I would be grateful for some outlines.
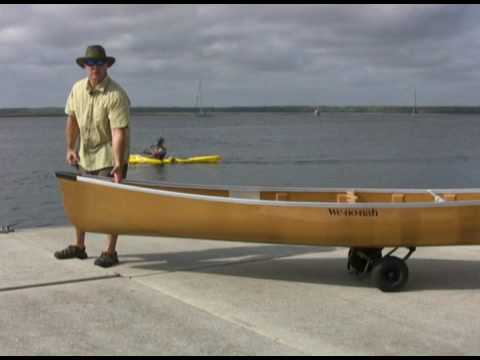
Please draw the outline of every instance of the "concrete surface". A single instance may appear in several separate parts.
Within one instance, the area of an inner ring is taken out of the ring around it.
[[[52,253],[72,242],[74,231],[70,226],[24,230],[0,235],[0,355],[452,355],[476,355],[480,353],[480,247],[419,248],[409,261],[410,279],[405,290],[399,293],[381,293],[368,278],[360,280],[346,272],[347,249],[222,242],[202,240],[124,236],[119,239],[119,266],[104,270],[92,264],[106,243],[105,235],[87,234],[87,260],[56,260]]]

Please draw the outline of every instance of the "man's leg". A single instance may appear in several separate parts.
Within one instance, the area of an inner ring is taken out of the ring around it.
[[[106,249],[107,254],[111,255],[115,253],[118,236],[117,234],[112,234],[108,235],[108,244],[107,251]]]
[[[116,249],[118,234],[108,234],[108,241],[107,250],[102,253],[99,258],[96,259],[95,264],[102,267],[110,267],[115,265],[119,263],[117,254]],[[114,168],[107,168],[99,171],[97,175],[111,177],[111,170]],[[126,164],[123,169],[123,176],[125,179],[127,174],[128,168],[128,164]]]
[[[76,246],[82,249],[85,249],[85,232],[80,230],[76,228]]]

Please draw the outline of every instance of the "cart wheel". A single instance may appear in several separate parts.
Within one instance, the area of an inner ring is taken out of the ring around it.
[[[408,268],[405,262],[401,259],[397,257],[391,256],[386,256],[379,261],[375,266],[372,271],[372,276],[375,283],[379,289],[385,292],[391,292],[400,290],[406,283],[408,279]]]
[[[358,275],[359,274],[369,273],[372,269],[372,265],[382,258],[382,248],[349,248],[347,267],[349,272],[352,272]]]

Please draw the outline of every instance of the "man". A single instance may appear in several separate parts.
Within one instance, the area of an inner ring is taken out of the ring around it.
[[[80,174],[107,176],[112,177],[114,182],[119,183],[126,177],[129,153],[129,111],[130,101],[126,92],[108,76],[107,71],[115,62],[115,58],[107,56],[104,48],[99,45],[92,45],[87,48],[85,56],[77,58],[76,62],[81,67],[86,69],[88,77],[75,83],[68,98],[65,111],[68,116],[65,133],[67,146],[66,155],[66,160],[69,165],[76,166]],[[64,259],[77,258],[84,259],[88,257],[85,248],[85,232],[80,229],[76,229],[76,244],[54,253],[57,259]],[[116,251],[117,235],[112,233],[108,237],[108,247],[96,260],[94,264],[103,267],[108,267],[118,264],[118,256]]]

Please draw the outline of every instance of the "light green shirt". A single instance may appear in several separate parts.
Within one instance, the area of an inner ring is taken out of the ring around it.
[[[89,171],[93,171],[114,166],[114,162],[112,144],[112,128],[127,128],[124,160],[128,162],[130,142],[129,138],[130,106],[130,101],[126,92],[117,83],[108,76],[92,90],[92,88],[87,78],[80,80],[74,84],[67,100],[65,111],[67,115],[75,114],[80,131],[80,145],[79,150],[80,166]]]

